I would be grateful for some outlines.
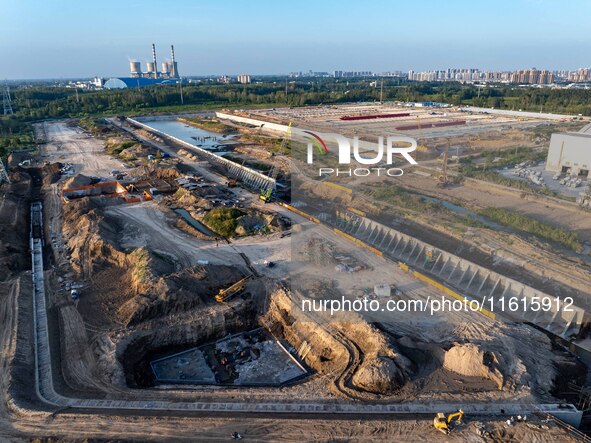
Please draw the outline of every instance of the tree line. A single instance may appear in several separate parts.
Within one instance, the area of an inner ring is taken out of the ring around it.
[[[193,83],[184,85],[181,92],[178,85],[158,85],[117,90],[84,91],[67,88],[43,86],[23,86],[12,89],[14,115],[0,117],[0,150],[4,150],[24,147],[32,142],[30,122],[51,118],[79,118],[96,115],[139,114],[156,111],[178,112],[219,107],[280,106],[297,106],[383,100],[388,101],[434,101],[460,105],[584,115],[591,116],[591,91],[575,89],[525,88],[510,86],[494,86],[479,88],[458,83],[410,82],[400,79],[386,78],[382,89],[379,81],[371,85],[375,79],[349,79],[318,78],[290,80],[280,79],[249,84],[219,84],[208,82]]]

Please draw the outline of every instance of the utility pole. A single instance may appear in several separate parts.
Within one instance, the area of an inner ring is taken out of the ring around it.
[[[4,115],[7,115],[14,114],[11,103],[10,90],[5,80],[2,90],[3,104],[3,111]]]
[[[288,78],[286,78],[285,90],[286,102],[287,104],[288,102]]]
[[[184,105],[184,100],[182,86],[182,79],[179,79],[179,83],[180,93],[181,104]]]
[[[383,103],[383,77],[381,80],[380,98],[380,103]]]

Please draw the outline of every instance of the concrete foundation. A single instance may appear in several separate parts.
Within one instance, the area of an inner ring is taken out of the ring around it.
[[[283,346],[268,333],[262,329],[236,334],[218,341],[213,344],[206,345],[156,360],[150,363],[157,381],[161,383],[194,384],[213,384],[251,386],[280,386],[284,384],[307,376],[308,372]]]

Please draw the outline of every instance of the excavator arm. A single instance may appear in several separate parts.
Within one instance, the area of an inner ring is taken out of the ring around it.
[[[456,419],[456,423],[461,423],[464,413],[463,410],[459,409],[459,410],[453,413],[449,414],[447,418],[447,422],[448,424],[452,422],[452,420]]]

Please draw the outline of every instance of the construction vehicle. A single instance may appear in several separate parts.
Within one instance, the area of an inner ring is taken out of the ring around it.
[[[447,419],[444,413],[439,413],[435,416],[433,424],[436,429],[446,434],[450,434],[452,432],[456,425],[461,424],[464,413],[462,409],[458,409],[457,411],[452,413],[448,414]]]
[[[244,290],[247,282],[252,276],[252,274],[243,278],[229,287],[225,289],[220,289],[218,293],[215,297],[216,301],[223,303],[230,299],[233,296],[238,294]]]
[[[273,192],[275,188],[275,183],[279,173],[280,168],[275,164],[269,173],[269,177],[273,180],[266,183],[264,187],[260,190],[259,198],[266,203],[271,201]],[[287,130],[282,140],[281,145],[276,155],[278,156],[282,155],[291,137],[291,127],[293,123],[289,122]]]

